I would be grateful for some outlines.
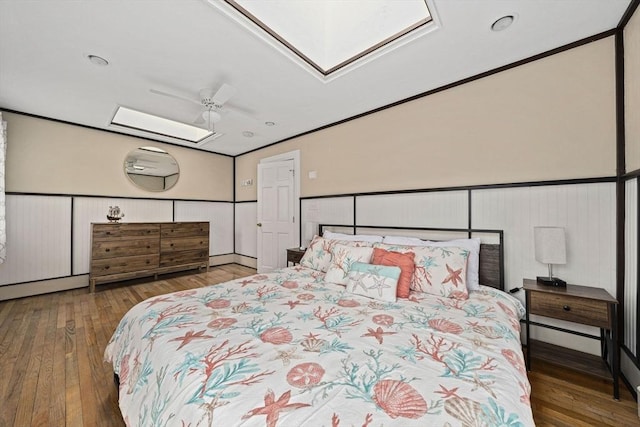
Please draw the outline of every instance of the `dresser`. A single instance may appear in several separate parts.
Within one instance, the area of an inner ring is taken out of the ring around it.
[[[534,280],[524,278],[523,287],[526,293],[526,330],[527,368],[532,370],[532,349],[536,351],[538,357],[544,360],[598,376],[611,379],[613,383],[613,395],[616,401],[619,397],[619,383],[620,358],[618,345],[617,308],[618,302],[605,289],[575,285],[559,287],[540,285]],[[596,364],[589,356],[573,351],[569,352],[560,347],[534,341],[530,337],[530,325],[540,326],[589,338],[599,339],[601,343],[601,354],[600,361],[594,356]],[[600,336],[593,336],[566,329],[531,321],[530,314],[600,328]]]
[[[96,284],[113,282],[147,276],[155,276],[165,273],[198,268],[209,269],[209,222],[166,222],[161,223],[91,223],[90,291],[94,293]]]

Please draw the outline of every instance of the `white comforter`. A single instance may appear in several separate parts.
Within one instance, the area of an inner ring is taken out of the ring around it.
[[[502,292],[487,287],[471,293],[468,300],[448,299],[420,293],[394,303],[382,302],[347,293],[344,287],[322,282],[323,274],[307,268],[295,267],[212,286],[155,297],[136,305],[123,317],[104,354],[120,378],[120,408],[128,426],[333,426],[534,426],[529,400],[530,391],[519,338],[519,320],[525,310],[517,300]]]

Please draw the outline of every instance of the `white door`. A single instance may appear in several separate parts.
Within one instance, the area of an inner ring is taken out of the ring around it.
[[[294,160],[281,161],[258,164],[258,189],[257,212],[258,223],[257,262],[258,272],[267,272],[286,266],[286,249],[296,246],[294,239],[295,216],[294,205]]]

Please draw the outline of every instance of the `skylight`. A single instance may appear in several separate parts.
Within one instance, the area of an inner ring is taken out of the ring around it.
[[[111,121],[111,124],[152,133],[154,134],[171,137],[192,142],[200,142],[213,134],[213,132],[194,126],[130,109],[125,107],[119,106],[116,113]]]
[[[425,0],[270,0],[224,0],[230,5],[251,20],[325,76],[394,41],[414,30],[430,22],[432,19]]]

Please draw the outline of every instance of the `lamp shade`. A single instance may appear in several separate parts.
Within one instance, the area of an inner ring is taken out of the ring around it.
[[[545,264],[566,264],[566,251],[565,232],[563,227],[534,227],[535,260]]]

